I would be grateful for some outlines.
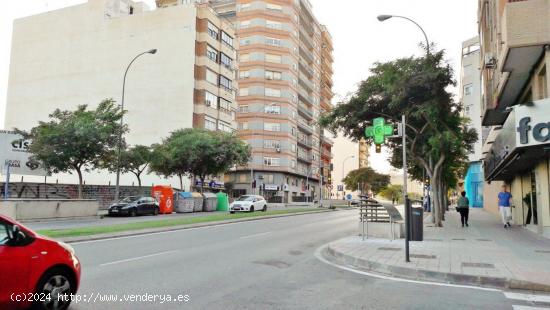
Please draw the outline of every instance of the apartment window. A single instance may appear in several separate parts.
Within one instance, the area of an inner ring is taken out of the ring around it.
[[[239,78],[241,79],[245,79],[250,77],[250,71],[246,70],[244,71],[240,71],[239,74]]]
[[[226,33],[227,32],[222,31],[221,34],[221,41],[227,45],[231,47],[233,47],[233,38]]]
[[[240,26],[241,29],[250,27],[251,21],[249,20],[245,21],[241,21]]]
[[[250,178],[250,174],[248,173],[240,173],[242,174],[238,174],[238,182],[241,183],[245,183],[249,182]]]
[[[239,91],[239,95],[242,96],[249,96],[249,89],[247,88],[240,88]]]
[[[294,137],[295,135],[296,137],[297,131],[296,127],[292,127],[291,129],[291,133]]]
[[[280,22],[273,21],[267,20],[266,23],[266,27],[272,29],[281,30],[282,28],[282,23]]]
[[[207,91],[205,93],[205,102],[206,106],[213,106],[217,103],[218,99],[219,98],[215,95]]]
[[[221,110],[225,110],[226,112],[230,112],[231,110],[232,103],[229,101],[225,99],[220,97],[219,100],[219,109]]]
[[[230,57],[223,53],[220,53],[220,61],[226,68],[231,69],[232,69],[232,59]]]
[[[264,148],[269,149],[275,149],[280,148],[280,141],[276,140],[264,140]]]
[[[282,78],[282,73],[280,72],[271,71],[267,70],[266,72],[265,70],[265,78],[269,80],[281,80]]]
[[[280,158],[266,157],[264,157],[264,165],[269,166],[273,166],[275,167],[280,166]]]
[[[238,126],[239,126],[239,130],[248,130],[249,126],[248,128],[248,122],[240,122]]]
[[[217,62],[217,57],[218,51],[210,46],[211,45],[207,45],[207,47],[206,54],[209,59],[215,62]]]
[[[297,148],[296,144],[291,144],[291,150],[294,154],[297,150]]]
[[[464,94],[467,95],[471,95],[473,91],[473,85],[471,84],[467,84],[466,86],[465,84],[464,90]]]
[[[281,108],[280,106],[272,105],[267,105],[269,106],[265,106],[264,111],[265,113],[270,114],[281,114]]]
[[[267,88],[265,90],[265,94],[266,96],[275,97],[281,97],[281,90],[277,89]]]
[[[240,61],[243,62],[249,62],[250,60],[250,55],[248,54],[241,54],[239,57]]]
[[[240,105],[238,109],[239,113],[248,113],[249,111],[249,106],[247,105],[242,105],[241,107]]]
[[[218,130],[230,133],[234,131],[233,130],[230,125],[230,124],[227,123],[222,121],[218,121]]]
[[[251,3],[243,3],[245,4],[241,4],[241,11],[249,10],[251,7]]]
[[[205,129],[212,130],[212,131],[216,130],[216,120],[210,117],[206,116],[205,117],[205,121],[204,125]]]
[[[219,31],[218,27],[217,27],[210,22],[208,22],[208,29],[207,31],[210,36],[217,40],[218,39],[218,35]]]
[[[296,161],[295,160],[291,160],[291,168],[296,168]]]
[[[232,81],[225,77],[226,76],[220,75],[219,78],[219,83],[224,89],[228,91],[232,91]]]
[[[268,10],[277,11],[282,11],[282,7],[281,5],[271,4],[272,3],[267,3],[266,7]]]
[[[266,54],[266,58],[265,58],[267,62],[278,63],[282,63],[282,56],[280,55]]]
[[[281,41],[280,39],[272,38],[266,38],[265,40],[265,44],[269,45],[274,46],[280,47],[281,45]]]
[[[250,45],[252,42],[251,38],[247,37],[249,38],[242,38],[240,41],[240,46],[243,46]]]
[[[272,174],[267,174],[263,175],[263,177],[264,183],[269,184],[273,184],[274,182],[274,175]]]
[[[207,81],[215,85],[217,85],[218,77],[217,73],[209,69],[206,69],[206,81]]]
[[[281,124],[279,123],[264,123],[264,130],[267,131],[280,132],[281,130]]]

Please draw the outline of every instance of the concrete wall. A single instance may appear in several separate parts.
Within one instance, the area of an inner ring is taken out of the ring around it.
[[[499,216],[499,211],[497,201],[498,193],[500,192],[503,182],[499,181],[494,181],[490,183],[485,182],[483,189],[483,208],[487,211],[495,215]]]
[[[5,124],[6,128],[28,129],[47,119],[49,114],[56,109],[75,109],[78,105],[87,104],[94,108],[103,99],[112,98],[120,102],[124,71],[129,63],[137,54],[155,48],[159,49],[155,55],[146,54],[136,60],[128,73],[126,84],[125,107],[128,111],[125,119],[131,131],[126,135],[127,143],[148,145],[159,142],[171,132],[177,129],[192,127],[196,25],[196,8],[192,5],[181,5],[150,11],[108,16],[106,10],[109,4],[107,0],[89,0],[88,3],[14,20]],[[86,173],[84,178],[87,183],[100,184],[115,183],[115,176],[105,171]],[[142,177],[143,184],[160,183],[162,179],[153,174]],[[76,175],[64,174],[59,176],[60,183],[77,183]],[[135,178],[127,173],[121,177],[122,184],[131,185]],[[172,178],[168,182],[179,187],[179,180]]]
[[[40,219],[63,218],[83,217],[96,216],[99,208],[99,203],[94,200],[41,200],[19,199],[11,199],[0,202],[0,214],[4,214],[17,220],[31,220]]]

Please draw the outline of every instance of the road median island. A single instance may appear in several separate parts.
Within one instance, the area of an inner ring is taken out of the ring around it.
[[[39,230],[37,233],[48,237],[60,239],[67,242],[73,242],[102,239],[158,232],[223,224],[237,222],[249,221],[261,219],[282,217],[296,215],[324,212],[330,212],[331,210],[316,208],[298,208],[300,209],[278,210],[263,212],[228,214],[218,214],[206,216],[174,219],[161,219],[153,221],[139,222],[109,225],[84,227],[64,229]]]

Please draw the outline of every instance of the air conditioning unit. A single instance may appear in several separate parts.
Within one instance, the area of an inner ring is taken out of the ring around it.
[[[485,53],[484,66],[487,69],[492,69],[496,68],[496,64],[497,64],[496,60],[493,54],[489,53],[487,53],[486,55]]]
[[[267,76],[266,79],[269,80],[273,80],[273,77],[269,76]]]
[[[278,148],[277,146],[276,151],[280,153],[281,152],[281,148],[279,146]]]

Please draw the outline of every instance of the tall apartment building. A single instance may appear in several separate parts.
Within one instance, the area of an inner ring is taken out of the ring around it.
[[[480,0],[478,13],[481,50],[483,87],[482,92],[482,126],[494,126],[484,146],[487,153],[484,159],[484,172],[486,180],[492,184],[496,181],[504,182],[511,187],[515,208],[512,209],[514,223],[525,226],[542,235],[550,238],[550,100],[548,91],[550,87],[547,71],[550,65],[550,0]],[[485,196],[485,206],[495,209],[496,199]]]
[[[321,191],[320,187],[321,171],[325,174],[325,180],[329,176],[332,142],[316,124],[320,114],[331,109],[332,87],[332,40],[326,28],[318,22],[312,12],[311,4],[306,0],[210,0],[213,7],[223,16],[233,21],[239,43],[238,59],[239,63],[238,82],[239,86],[237,119],[239,136],[252,147],[252,160],[247,167],[239,167],[226,179],[234,184],[234,195],[249,193],[262,193],[266,198],[279,197],[283,202],[302,201],[307,197],[318,199]],[[330,192],[326,183],[325,193]]]
[[[359,168],[364,168],[369,167],[368,159],[369,155],[369,146],[364,138],[359,141],[358,160],[359,158]]]
[[[14,127],[28,129],[47,119],[49,114],[56,109],[75,109],[78,105],[87,104],[92,108],[105,98],[113,98],[120,103],[123,75],[130,61],[138,54],[154,48],[159,51],[154,55],[144,55],[134,62],[126,79],[125,108],[128,112],[124,119],[130,130],[125,137],[129,144],[149,145],[159,142],[173,131],[181,128],[202,127],[212,130],[234,131],[236,127],[235,78],[236,41],[232,24],[221,18],[207,5],[184,3],[180,1],[157,1],[157,10],[149,10],[145,4],[128,0],[91,0],[82,4],[19,19],[14,22],[5,125],[9,129]],[[104,171],[100,173],[88,173],[84,178],[87,184],[114,184],[115,176]],[[143,185],[167,184],[167,180],[149,174],[143,178]],[[130,185],[135,180],[130,174],[121,177],[121,184]],[[60,175],[59,182],[75,182],[76,178],[70,175]],[[175,187],[180,187],[176,179],[168,181]]]
[[[469,120],[468,128],[475,129],[478,135],[478,140],[475,144],[472,153],[468,155],[469,163],[468,169],[464,180],[464,188],[469,199],[470,207],[483,208],[483,191],[484,181],[482,165],[482,141],[483,129],[481,125],[481,93],[480,56],[479,36],[462,42],[461,68],[460,83],[460,98],[463,109],[461,115]]]

